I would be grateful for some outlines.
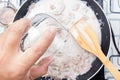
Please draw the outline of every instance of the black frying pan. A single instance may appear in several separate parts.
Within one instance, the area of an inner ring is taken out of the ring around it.
[[[106,17],[101,8],[94,0],[84,0],[82,1],[87,1],[87,5],[89,6],[94,10],[95,14],[98,14],[95,16],[103,22],[100,27],[101,27],[101,32],[102,37],[101,40],[102,38],[101,42],[102,40],[101,45],[102,51],[103,51],[105,55],[107,55],[110,44],[110,35],[111,37],[110,30],[110,26],[107,19],[106,18]],[[90,79],[96,75],[102,67],[104,65],[99,61],[98,57],[92,64],[92,67],[86,74],[82,75],[78,75],[76,78],[76,80],[85,80]],[[39,1],[40,0],[27,0],[21,7],[18,11],[14,19],[14,21],[15,21],[25,16],[28,10],[28,8],[31,3]]]

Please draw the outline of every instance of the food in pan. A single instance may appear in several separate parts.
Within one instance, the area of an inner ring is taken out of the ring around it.
[[[69,32],[70,29],[77,20],[83,19],[95,30],[99,40],[99,43],[101,43],[101,35],[100,24],[94,13],[94,11],[89,7],[87,5],[85,1],[77,0],[41,0],[36,3],[32,4],[29,8],[28,12],[25,17],[32,19],[34,16],[39,14],[44,13],[49,15],[56,19],[61,25],[57,25],[59,24],[50,18],[47,19],[42,22],[35,27],[33,26],[28,30],[27,34],[24,39],[22,44],[23,49],[25,50],[33,45],[40,37],[48,27],[52,26],[61,27],[59,28],[64,27],[65,29],[59,31],[56,36],[53,42],[45,53],[42,57],[49,56],[53,56],[54,60],[49,67],[48,72],[45,76],[55,77],[55,80],[65,78],[75,80],[76,76],[85,74],[85,73],[89,71],[92,66],[93,61],[97,58],[92,54],[88,52],[81,48],[73,38]]]

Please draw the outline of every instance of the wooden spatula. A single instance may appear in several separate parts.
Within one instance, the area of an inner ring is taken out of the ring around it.
[[[116,80],[120,80],[120,73],[117,69],[109,60],[104,54],[102,51],[100,46],[99,43],[98,39],[96,34],[92,28],[92,27],[89,26],[87,22],[81,20],[77,22],[73,25],[73,26],[70,31],[71,34],[79,45],[86,50],[92,53],[99,58],[99,59],[111,73],[115,79]],[[86,41],[86,36],[88,40],[89,38],[89,43],[88,41],[87,39]],[[82,28],[81,30],[79,29]]]

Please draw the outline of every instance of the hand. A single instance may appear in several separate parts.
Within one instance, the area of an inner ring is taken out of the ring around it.
[[[9,26],[7,30],[0,36],[0,80],[34,80],[34,79],[39,77],[45,74],[46,74],[48,67],[52,60],[52,58],[51,57],[47,57],[41,60],[38,64],[34,65],[35,63],[46,50],[53,40],[55,36],[56,32],[56,30],[55,29],[49,30],[47,30],[37,43],[32,47],[28,49],[24,52],[21,51],[19,45],[20,47],[20,44],[21,38],[23,34],[27,29],[30,25],[30,21],[27,19],[21,19],[17,21]]]

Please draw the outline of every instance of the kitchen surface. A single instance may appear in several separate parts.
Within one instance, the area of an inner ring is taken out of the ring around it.
[[[103,8],[104,12],[106,15],[109,21],[113,31],[114,35],[113,37],[115,38],[115,43],[114,42],[113,38],[111,36],[111,43],[108,55],[109,60],[111,60],[114,65],[120,70],[120,53],[118,53],[114,45],[115,44],[116,44],[118,50],[119,48],[120,50],[120,0],[96,0],[101,7]],[[114,79],[107,69],[106,68],[102,68],[98,74],[92,79],[90,80],[114,80]],[[17,8],[18,10],[20,6],[24,1],[25,0],[0,0],[1,1],[6,1],[12,3],[12,5],[15,7],[13,7],[16,12]],[[5,28],[0,28],[0,33],[1,33],[3,32]],[[36,79],[39,80],[41,79]]]
[[[103,8],[105,12],[105,13],[107,16],[107,17],[109,20],[114,33],[116,43],[118,48],[120,49],[120,0],[103,0]],[[109,48],[109,52],[108,56],[110,60],[115,64],[113,65],[117,65],[116,66],[120,71],[120,53],[119,55],[115,48],[112,42],[110,49]],[[114,80],[113,77],[112,77],[107,69],[105,69],[105,78],[108,80]]]

